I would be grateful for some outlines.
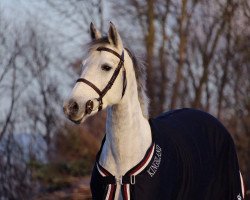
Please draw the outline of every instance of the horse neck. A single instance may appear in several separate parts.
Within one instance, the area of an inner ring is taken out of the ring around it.
[[[150,145],[152,141],[151,136],[151,130],[147,119],[143,115],[139,100],[138,98],[137,83],[133,66],[133,64],[130,58],[126,52],[125,57],[125,66],[127,74],[127,86],[125,94],[119,104],[115,105],[107,109],[106,134],[106,139],[101,153],[100,160],[100,164],[115,176],[119,176],[123,175],[130,169],[134,166],[142,159]]]

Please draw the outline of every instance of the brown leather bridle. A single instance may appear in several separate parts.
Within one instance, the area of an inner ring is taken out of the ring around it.
[[[99,97],[94,100],[97,100],[99,102],[98,109],[98,111],[102,110],[103,104],[103,98],[106,94],[111,88],[117,77],[122,67],[123,67],[123,86],[122,95],[121,99],[124,96],[126,88],[127,83],[126,76],[126,71],[124,65],[124,50],[123,50],[121,55],[120,55],[115,51],[106,47],[99,47],[95,50],[100,51],[106,51],[113,54],[119,58],[120,60],[111,78],[108,83],[104,88],[105,89],[101,90],[92,83],[89,81],[83,78],[79,78],[76,82],[82,82],[88,85],[96,91],[99,96]],[[88,100],[85,107],[86,108],[85,113],[86,114],[90,114],[94,109],[94,104],[93,100]]]

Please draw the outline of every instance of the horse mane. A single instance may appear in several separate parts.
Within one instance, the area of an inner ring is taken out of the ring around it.
[[[146,73],[146,69],[143,61],[137,57],[127,48],[125,48],[129,55],[132,60],[136,78],[137,82],[137,84],[138,96],[141,107],[143,114],[144,117],[147,118],[149,117],[148,109],[149,103],[149,99],[147,95],[146,83],[147,77]]]
[[[148,113],[149,99],[146,92],[146,80],[147,78],[146,73],[145,66],[142,60],[135,56],[132,51],[127,48],[124,49],[128,52],[128,53],[132,61],[135,73],[135,75],[137,82],[138,98],[141,106],[142,112],[144,117],[148,119],[149,115]],[[110,43],[107,36],[105,36],[103,37],[98,39],[92,40],[89,44],[88,42],[89,51],[91,51],[101,45],[105,45],[110,44]]]

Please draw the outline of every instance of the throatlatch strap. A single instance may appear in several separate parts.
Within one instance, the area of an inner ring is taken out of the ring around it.
[[[125,67],[123,70],[123,85],[122,98],[124,96],[126,89],[127,85],[126,72]]]

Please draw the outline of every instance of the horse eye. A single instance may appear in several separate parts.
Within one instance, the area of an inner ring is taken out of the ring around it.
[[[110,65],[105,64],[101,66],[102,70],[107,71],[111,70],[113,68],[109,66]]]

